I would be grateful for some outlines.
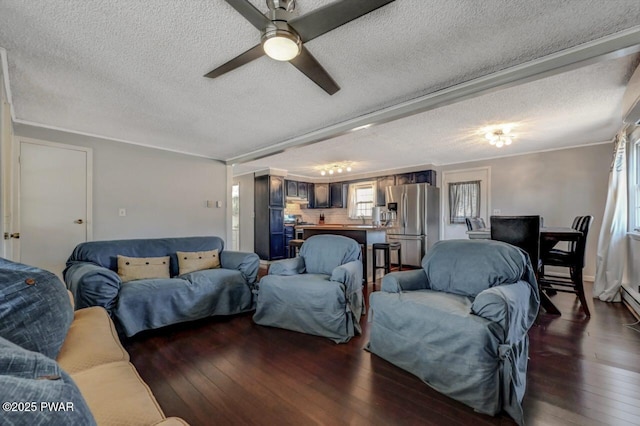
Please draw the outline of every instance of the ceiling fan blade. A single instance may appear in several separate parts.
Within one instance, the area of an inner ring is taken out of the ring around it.
[[[247,0],[224,0],[229,4],[255,27],[262,32],[271,22],[269,19]]]
[[[343,0],[317,9],[300,17],[293,19],[288,22],[296,31],[300,35],[303,42],[307,42],[321,35],[349,22],[373,11],[396,0]]]
[[[245,64],[264,55],[264,51],[261,44],[259,44],[217,68],[204,75],[204,77],[212,78],[216,78]]]
[[[289,62],[293,65],[310,79],[313,81],[330,95],[332,95],[341,89],[337,84],[309,51],[303,46],[300,54]]]

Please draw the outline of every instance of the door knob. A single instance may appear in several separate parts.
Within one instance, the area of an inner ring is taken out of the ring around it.
[[[81,219],[78,219],[74,221],[74,223],[78,224],[82,224],[85,222]]]

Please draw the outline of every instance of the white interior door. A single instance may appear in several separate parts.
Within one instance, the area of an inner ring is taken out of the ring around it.
[[[19,244],[20,262],[48,270],[61,276],[66,260],[76,245],[91,239],[91,204],[90,200],[91,176],[91,149],[23,139],[19,141],[19,201],[20,235]]]
[[[468,238],[466,233],[467,229],[466,224],[450,223],[449,200],[449,184],[452,183],[480,180],[480,215],[489,225],[490,197],[490,167],[451,171],[444,171],[441,190],[442,222],[442,227],[441,231],[442,239],[464,239]]]

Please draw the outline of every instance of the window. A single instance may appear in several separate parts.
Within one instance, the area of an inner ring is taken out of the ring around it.
[[[466,217],[478,217],[480,210],[480,185],[481,181],[478,180],[474,181],[449,183],[449,209],[450,223],[453,224],[459,223],[464,224]]]
[[[371,181],[367,182],[362,182],[355,184],[350,184],[348,192],[348,216],[353,219],[364,218],[372,218],[372,210],[375,204],[375,197],[376,193],[375,186],[376,185],[375,181]]]

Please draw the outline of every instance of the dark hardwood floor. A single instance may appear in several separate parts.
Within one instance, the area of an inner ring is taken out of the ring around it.
[[[356,337],[346,344],[337,345],[327,339],[253,324],[250,313],[233,317],[211,318],[143,333],[123,341],[137,370],[153,391],[167,416],[180,416],[193,425],[300,425],[305,424],[402,425],[510,425],[515,423],[506,415],[492,417],[475,413],[469,408],[432,390],[417,378],[364,350],[367,339],[367,320],[363,316],[364,335]],[[591,319],[584,317],[574,294],[558,294],[551,298],[563,314],[558,318],[541,313],[530,333],[530,356],[527,390],[523,403],[527,425],[605,425],[640,424],[640,333],[623,326],[636,320],[623,305],[590,300]]]

